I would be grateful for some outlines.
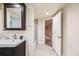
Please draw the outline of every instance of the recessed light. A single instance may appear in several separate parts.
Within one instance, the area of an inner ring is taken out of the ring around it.
[[[49,15],[49,12],[46,12],[46,15]]]

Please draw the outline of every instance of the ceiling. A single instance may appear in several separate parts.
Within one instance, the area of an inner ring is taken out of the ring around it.
[[[26,6],[29,6],[35,9],[34,10],[35,19],[38,19],[47,17],[51,16],[57,12],[58,9],[59,11],[59,9],[64,7],[68,4],[64,3],[27,3]],[[46,14],[47,12],[47,16]]]

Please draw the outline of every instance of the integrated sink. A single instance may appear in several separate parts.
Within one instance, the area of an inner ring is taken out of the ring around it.
[[[10,40],[5,39],[4,40],[0,40],[0,44],[7,44],[5,43],[9,44],[13,44],[18,42],[21,41],[21,40],[16,39],[18,40],[10,39],[12,40],[8,39]]]
[[[15,47],[24,41],[26,41],[24,39],[20,40],[21,39],[0,39],[0,47]]]

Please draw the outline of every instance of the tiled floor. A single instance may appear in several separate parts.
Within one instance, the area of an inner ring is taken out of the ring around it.
[[[54,53],[52,48],[46,45],[37,45],[35,52],[35,56],[56,56],[56,54]]]

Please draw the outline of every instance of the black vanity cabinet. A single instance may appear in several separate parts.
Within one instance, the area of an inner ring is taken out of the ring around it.
[[[25,56],[26,54],[25,55],[26,51],[25,45],[26,47],[25,43],[26,45],[26,41],[23,42],[17,46],[15,47],[0,47],[0,56]]]

